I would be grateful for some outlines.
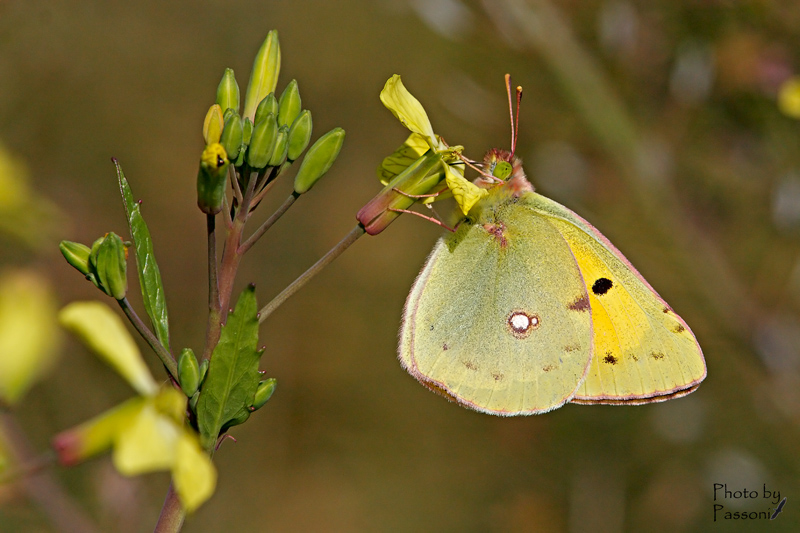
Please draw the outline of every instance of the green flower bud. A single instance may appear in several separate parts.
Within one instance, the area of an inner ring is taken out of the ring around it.
[[[222,209],[227,179],[227,172],[229,161],[225,150],[221,144],[215,143],[206,147],[202,154],[197,179],[198,206],[204,213],[215,215]]]
[[[229,160],[236,160],[242,147],[243,141],[243,128],[242,121],[238,114],[233,112],[226,119],[221,138],[220,143],[225,150]]]
[[[278,127],[274,115],[268,115],[262,121],[255,125],[252,134],[246,156],[247,164],[254,169],[262,169],[266,167],[272,155],[278,132]]]
[[[281,57],[277,30],[272,30],[268,34],[257,54],[254,61],[251,73],[246,96],[243,117],[253,121],[258,104],[270,93],[274,92],[276,86],[281,64]]]
[[[279,108],[278,121],[281,126],[286,125],[291,126],[301,111],[302,104],[297,82],[296,80],[292,80],[283,91],[279,101]]]
[[[127,290],[126,262],[127,254],[125,245],[119,236],[111,232],[94,244],[91,252],[89,264],[100,288],[107,294],[119,300],[125,297]]]
[[[268,166],[281,166],[286,159],[288,148],[288,144],[289,130],[288,126],[280,126],[278,131],[272,154],[268,163]]]
[[[213,104],[209,109],[205,118],[203,128],[203,137],[207,145],[219,142],[223,127],[223,118],[222,111],[219,105]]]
[[[302,194],[308,191],[331,167],[338,155],[343,143],[345,135],[345,131],[341,128],[335,128],[318,139],[309,149],[302,162],[294,181],[294,191],[298,194]]]
[[[359,210],[357,218],[368,234],[376,235],[388,227],[400,214],[399,210],[410,208],[417,200],[413,195],[429,194],[444,182],[444,171],[441,166],[443,162],[440,154],[431,149],[419,158],[392,179],[379,194]],[[402,195],[399,191],[406,193]]]
[[[253,410],[258,410],[270,399],[274,392],[278,381],[274,378],[270,378],[260,382],[255,394],[253,404]]]
[[[261,101],[256,111],[254,124],[257,124],[263,120],[267,115],[272,114],[277,116],[279,109],[278,102],[273,93],[271,93]]]
[[[198,390],[194,395],[193,394],[189,400],[189,406],[192,411],[196,413],[196,409],[197,403],[199,399],[200,394]]]
[[[249,145],[252,136],[253,128],[253,122],[248,118],[243,119],[243,139],[242,141],[244,145]]]
[[[247,146],[249,145],[252,134],[253,129],[253,125],[249,118],[243,118],[243,132],[242,145],[237,158],[235,162],[235,167],[240,168],[244,164]]]
[[[90,272],[96,272],[96,266],[97,250],[104,240],[106,236],[104,236],[95,240],[90,248],[89,264]]]
[[[89,258],[91,250],[88,246],[78,243],[64,240],[60,243],[59,248],[62,254],[70,265],[71,265],[85,276],[90,275],[89,262]]]
[[[200,373],[199,381],[201,385],[204,381],[206,376],[209,365],[209,361],[208,359],[204,359],[200,365],[199,369]]]
[[[200,383],[200,371],[198,362],[194,353],[190,348],[184,348],[181,352],[178,361],[178,377],[181,388],[187,397],[192,397],[198,390]]]
[[[221,433],[232,427],[242,424],[250,417],[251,411],[244,409],[236,414],[233,419],[230,420],[223,425],[221,429]]]
[[[234,75],[234,71],[230,68],[226,68],[217,89],[216,102],[224,112],[231,108],[238,113],[240,101],[240,91]]]
[[[295,161],[302,153],[309,144],[312,132],[312,119],[310,110],[303,110],[291,126],[289,133],[289,145],[286,158],[290,161]]]

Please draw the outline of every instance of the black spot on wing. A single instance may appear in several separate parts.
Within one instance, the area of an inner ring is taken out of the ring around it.
[[[474,362],[470,361],[464,361],[463,364],[466,368],[473,371],[477,371],[478,367]]]
[[[660,360],[665,358],[665,354],[664,354],[660,352],[653,352],[649,355],[655,360]]]
[[[599,278],[592,284],[592,292],[597,295],[604,295],[613,287],[613,283],[610,279],[606,278]]]
[[[495,372],[496,373],[492,373],[492,376],[495,381],[502,381],[504,378],[504,374]]]
[[[614,365],[618,363],[618,358],[617,358],[610,352],[606,352],[604,359],[603,357],[603,362],[607,364]]]
[[[676,333],[681,333],[686,330],[685,329],[685,328],[681,323],[677,324],[673,330]]]

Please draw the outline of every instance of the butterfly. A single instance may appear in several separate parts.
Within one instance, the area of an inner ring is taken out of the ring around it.
[[[565,207],[535,192],[526,176],[519,158],[514,155],[517,128],[512,118],[512,151],[490,150],[484,160],[482,175],[474,183],[483,191],[455,230],[438,241],[413,285],[405,305],[399,339],[399,358],[403,367],[424,386],[470,409],[501,416],[527,415],[547,412],[569,402],[585,404],[643,404],[681,397],[694,391],[707,374],[701,347],[687,324],[655,291],[620,251],[587,221]],[[505,78],[511,106],[510,80]],[[517,109],[521,93],[517,88]]]

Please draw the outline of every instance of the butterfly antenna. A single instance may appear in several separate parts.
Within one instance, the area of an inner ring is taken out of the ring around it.
[[[515,147],[516,137],[514,115],[513,104],[512,100],[511,87],[511,76],[507,73],[505,76],[505,83],[507,91],[509,112],[510,116],[511,131],[512,155]]]
[[[522,87],[517,85],[516,90],[516,116],[514,120],[514,126],[512,129],[513,133],[512,138],[512,156],[514,155],[516,147],[518,137],[519,123],[519,113],[522,95]]]

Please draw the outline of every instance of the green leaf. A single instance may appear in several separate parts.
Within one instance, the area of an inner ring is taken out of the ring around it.
[[[240,419],[245,419],[253,402],[260,378],[258,368],[261,351],[257,350],[258,338],[258,325],[257,308],[254,285],[250,285],[241,294],[234,310],[228,316],[227,322],[222,328],[219,342],[213,351],[206,377],[202,385],[197,406],[198,425],[204,446],[208,449],[216,440],[220,432],[229,422]]]
[[[131,189],[118,162],[114,160],[119,181],[120,189],[129,225],[131,237],[134,246],[140,285],[145,309],[152,322],[156,336],[165,348],[169,349],[169,327],[167,306],[160,273],[155,256],[149,230],[141,214],[140,205],[134,201]]]

